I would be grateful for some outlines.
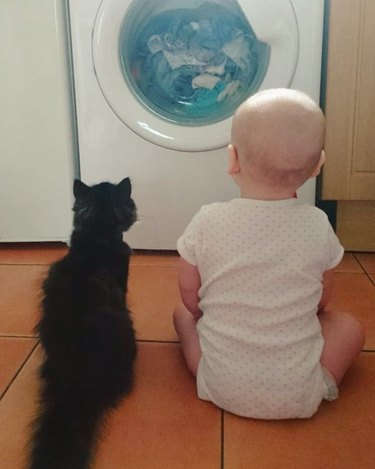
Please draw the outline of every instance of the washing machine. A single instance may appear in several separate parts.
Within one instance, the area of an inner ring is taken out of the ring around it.
[[[288,87],[304,91],[319,103],[324,0],[70,0],[69,4],[81,174],[82,180],[90,184],[106,180],[116,182],[127,176],[131,178],[134,198],[138,208],[138,221],[125,236],[132,248],[153,249],[175,249],[177,239],[202,204],[239,197],[238,189],[226,173],[228,144],[230,140],[231,117],[239,104],[256,91],[269,88]],[[298,200],[313,204],[315,197],[315,180],[309,180],[298,192]]]

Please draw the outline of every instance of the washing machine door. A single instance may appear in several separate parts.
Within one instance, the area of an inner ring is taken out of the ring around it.
[[[293,79],[298,57],[298,25],[291,2],[287,0],[161,0],[157,2],[146,0],[103,0],[98,11],[93,32],[93,59],[97,80],[104,96],[113,111],[123,123],[141,137],[162,147],[183,151],[200,151],[221,148],[229,143],[231,118],[238,105],[257,90],[278,87],[288,87]]]

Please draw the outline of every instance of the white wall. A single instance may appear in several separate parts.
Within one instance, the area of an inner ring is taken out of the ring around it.
[[[66,240],[71,232],[72,180],[78,173],[77,155],[72,105],[65,17],[65,0],[1,0],[0,5],[0,219],[0,241],[23,241]]]

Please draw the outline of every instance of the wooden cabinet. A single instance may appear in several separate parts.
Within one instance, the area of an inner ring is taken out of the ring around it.
[[[338,221],[337,230],[347,249],[375,250],[375,226],[373,236],[368,231],[371,225],[371,217],[375,217],[375,0],[330,0],[330,7],[328,45],[326,103],[325,110],[327,121],[326,146],[327,162],[323,170],[321,198],[338,201]]]

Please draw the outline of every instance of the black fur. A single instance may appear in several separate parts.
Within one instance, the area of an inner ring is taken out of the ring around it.
[[[31,444],[30,469],[85,469],[89,467],[95,448],[96,437],[106,412],[117,405],[122,397],[131,389],[136,346],[134,332],[129,312],[126,306],[126,294],[130,248],[122,239],[122,232],[127,230],[136,219],[136,208],[131,196],[131,181],[127,178],[117,185],[103,183],[90,187],[79,181],[74,182],[74,225],[69,252],[64,258],[53,265],[43,285],[42,317],[37,329],[45,356],[40,372],[42,384],[39,415],[35,422]]]

